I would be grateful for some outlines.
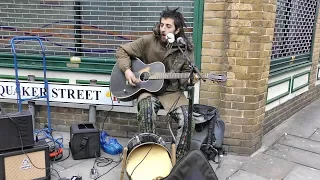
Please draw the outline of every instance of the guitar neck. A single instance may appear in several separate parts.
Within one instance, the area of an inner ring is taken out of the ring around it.
[[[155,79],[153,80],[160,79],[188,79],[190,75],[190,73],[151,73],[150,79]]]
[[[134,72],[135,76],[140,79],[148,80],[152,80],[174,79],[188,79],[190,75],[190,73],[157,73],[143,72],[145,73]],[[212,81],[220,82],[224,82],[228,79],[227,78],[226,76],[221,74],[205,73],[206,74],[201,73],[202,78],[211,80]]]

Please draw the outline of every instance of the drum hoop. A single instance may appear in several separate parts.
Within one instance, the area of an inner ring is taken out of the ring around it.
[[[156,134],[150,133],[140,133],[142,134],[135,135],[129,140],[128,145],[131,141],[136,140],[139,142],[141,142],[140,139],[142,136],[143,138],[143,135],[154,137],[155,137],[157,141],[164,141],[164,139],[160,136]]]
[[[160,136],[156,134],[152,133],[140,133],[142,134],[135,135],[130,139],[127,145],[128,149],[129,147],[128,152],[129,152],[133,151],[135,148],[136,147],[143,144],[147,143],[149,142],[141,142],[141,140],[144,136],[148,136],[153,137],[156,142],[152,141],[148,141],[151,143],[154,143],[159,144],[167,149],[164,145],[166,145],[166,143],[164,139]],[[134,148],[133,146],[133,141],[136,141],[135,146]]]

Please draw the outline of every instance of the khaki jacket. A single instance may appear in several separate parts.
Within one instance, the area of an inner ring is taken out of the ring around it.
[[[176,43],[173,43],[172,47],[163,45],[158,39],[154,33],[149,35],[145,35],[138,39],[132,42],[126,44],[120,45],[116,52],[116,58],[118,62],[119,67],[123,72],[131,67],[131,62],[130,57],[136,57],[143,61],[144,63],[149,64],[155,62],[162,62],[165,66],[166,72],[179,73],[190,72],[189,64],[187,60],[183,55],[178,48]],[[160,101],[163,105],[165,109],[170,108],[177,98],[171,99],[174,97],[180,96],[179,101],[176,107],[183,105],[187,105],[187,101],[185,97],[182,93],[183,87],[181,86],[187,84],[187,79],[175,79],[166,81],[166,92],[162,95],[158,97]],[[194,61],[193,51],[186,51],[192,61]],[[182,98],[180,95],[182,94]]]

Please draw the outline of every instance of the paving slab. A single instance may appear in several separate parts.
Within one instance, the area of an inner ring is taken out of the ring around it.
[[[82,179],[87,180],[91,179],[90,176],[90,169],[92,168],[93,164],[93,162],[91,161],[85,161],[72,167],[59,172],[61,178],[62,177],[70,178],[73,176],[78,176],[76,175],[82,176]],[[107,172],[109,172],[108,173],[100,178],[98,179],[107,180],[114,180],[119,179],[120,175],[121,168],[121,164],[120,163],[117,167],[117,163],[113,163],[105,167],[96,167],[98,171],[99,175],[101,175]],[[58,179],[56,176],[51,179]],[[112,168],[115,167],[116,166],[116,168]],[[126,180],[128,179],[126,178],[125,178]]]
[[[65,169],[65,168],[55,163],[52,163],[50,167],[52,178],[54,176],[55,177],[59,177],[60,173],[64,171]]]
[[[316,132],[315,130],[315,133],[308,139],[320,142],[320,133],[319,128]]]
[[[304,166],[298,165],[296,165],[292,171],[283,179],[286,180],[319,180],[320,178],[320,172],[319,170]]]
[[[289,134],[295,135],[301,137],[308,138],[313,135],[318,128],[318,127],[312,124],[304,122],[298,121],[296,121],[291,124],[288,129],[287,132]]]
[[[320,127],[320,121],[317,120],[320,119],[319,106],[320,108],[320,98],[316,100],[309,105],[305,107],[299,111],[293,116],[292,116],[295,120],[297,122],[301,122],[314,125],[315,126]]]
[[[297,163],[298,164],[303,165],[317,169],[320,169],[320,163],[319,158],[320,160],[320,155],[312,152],[309,152],[305,150],[303,150],[288,146],[279,144],[275,144],[274,146],[269,148],[265,153],[266,154],[283,159],[293,162]]]
[[[53,133],[53,137],[56,138],[63,137],[63,142],[64,148],[63,155],[62,159],[66,159],[64,161],[60,162],[53,162],[52,160],[53,166],[54,167],[50,166],[53,168],[51,177],[53,180],[57,180],[59,176],[60,175],[61,178],[66,177],[66,178],[70,178],[75,175],[80,175],[84,179],[89,180],[90,178],[89,174],[90,170],[94,164],[95,158],[85,159],[79,160],[75,160],[72,158],[72,154],[69,155],[69,149],[70,133],[68,132],[58,132],[54,131]],[[119,179],[121,168],[121,164],[119,164],[106,175],[98,179],[112,180]],[[101,149],[101,156],[99,157],[104,157],[114,159],[112,160],[118,161],[119,159],[119,155],[110,155],[106,153]],[[105,167],[97,167],[98,170],[100,174],[102,174],[106,172],[114,166],[117,164],[113,163]],[[119,138],[117,137],[118,142],[124,146],[128,144],[129,139],[125,138]],[[53,170],[56,170],[60,174],[58,176],[57,172],[56,172]]]
[[[53,163],[57,164],[65,169],[72,167],[83,162],[88,161],[86,160],[75,160],[72,158],[72,154],[70,154],[70,156],[68,158],[61,162],[55,162]],[[66,158],[68,154],[69,153],[65,151],[69,151],[65,149],[64,148],[63,154],[65,155],[61,158]]]
[[[244,165],[241,169],[246,171],[260,176],[263,177],[271,179],[283,179],[295,165],[294,163],[275,157],[266,154],[260,153],[251,159],[251,161]]]
[[[295,136],[289,135],[285,135],[287,136],[282,136],[277,143],[279,144],[286,145],[292,147],[294,147],[300,149],[305,150],[319,154],[320,154],[320,142],[315,141],[308,139]]]
[[[270,146],[274,143],[280,138],[286,134],[288,134],[293,135],[298,137],[309,138],[314,135],[317,130],[319,129],[318,127],[313,125],[314,124],[310,124],[302,122],[301,122],[293,118],[289,119],[287,120],[289,121],[284,122],[280,125],[269,132],[262,138],[262,146],[266,147]]]
[[[243,156],[227,155],[228,156],[224,156],[223,161],[218,169],[217,168],[218,165],[214,163],[211,161],[209,161],[215,172],[219,180],[224,180],[226,179],[237,171],[246,163],[251,159],[248,157]]]
[[[320,121],[317,119],[320,119],[319,106],[320,108],[320,98],[319,98],[309,105],[302,109],[269,132],[265,135],[263,136],[262,141],[262,146],[266,147],[270,146],[281,137],[284,133],[288,133],[302,137],[308,138],[313,135],[313,132],[320,128]]]
[[[255,174],[253,174],[249,172],[242,170],[240,170],[234,174],[230,177],[229,176],[228,180],[269,180],[266,178],[262,177]]]

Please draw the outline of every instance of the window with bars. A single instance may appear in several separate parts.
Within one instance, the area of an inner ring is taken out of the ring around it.
[[[194,0],[126,0],[0,0],[0,56],[4,53],[11,53],[11,48],[9,42],[12,37],[17,36],[38,36],[43,40],[47,55],[60,56],[78,56],[92,58],[114,58],[115,50],[119,45],[136,39],[145,34],[151,33],[154,26],[159,20],[160,12],[168,6],[170,8],[180,7],[179,11],[182,12],[186,19],[188,28],[186,30],[187,35],[192,39],[192,34],[194,14]],[[41,52],[38,42],[25,41],[16,43],[17,52],[23,54],[33,54]]]
[[[311,56],[310,54],[312,45],[313,35],[316,17],[316,13],[318,2],[317,0],[278,0],[277,5],[275,25],[273,44],[272,48],[271,65],[271,71],[273,71],[281,69],[301,63],[311,61]]]

